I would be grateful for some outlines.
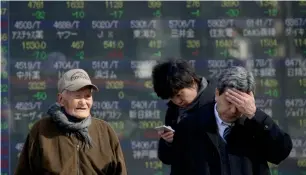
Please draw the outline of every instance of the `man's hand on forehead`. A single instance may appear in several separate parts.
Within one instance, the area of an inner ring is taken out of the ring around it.
[[[236,89],[227,89],[225,93],[226,98],[230,103],[234,104],[241,113],[249,118],[252,118],[254,115],[256,111],[255,101],[254,96],[252,92],[248,93],[242,92]]]

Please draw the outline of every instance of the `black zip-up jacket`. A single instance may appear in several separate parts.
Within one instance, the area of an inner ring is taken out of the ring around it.
[[[188,106],[185,108],[181,108],[176,105],[170,101],[169,100],[168,107],[165,118],[165,124],[166,126],[170,126],[175,130],[178,123],[182,118],[187,117],[191,114],[190,113],[211,101],[212,100],[214,100],[215,88],[216,88],[213,82],[206,80],[203,76],[201,79],[201,83],[199,84],[199,88],[197,96],[193,102]],[[158,151],[158,156],[159,158],[164,164],[171,165],[172,159],[173,158],[172,153],[172,144],[165,141],[164,139],[160,138],[159,142]]]

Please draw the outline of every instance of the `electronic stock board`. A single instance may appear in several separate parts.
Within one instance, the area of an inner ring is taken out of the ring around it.
[[[93,82],[100,88],[100,92],[94,94],[93,115],[109,122],[118,133],[130,175],[169,175],[169,167],[161,163],[157,157],[158,138],[154,127],[164,124],[166,102],[158,99],[153,92],[150,72],[153,65],[158,61],[168,57],[180,57],[190,61],[200,75],[214,79],[224,68],[234,65],[242,65],[252,71],[256,77],[256,104],[273,118],[285,131],[289,132],[293,140],[293,149],[288,159],[278,166],[271,165],[272,175],[301,175],[306,173],[306,117],[306,60],[306,1],[285,2],[267,1],[212,1],[208,2],[192,1],[145,1],[141,2],[115,1],[92,2],[82,1],[67,2],[29,1],[17,2],[1,1],[1,143],[2,174],[12,175],[24,141],[33,123],[42,117],[50,105],[56,101],[57,81],[64,71],[74,68],[82,68],[89,72]]]

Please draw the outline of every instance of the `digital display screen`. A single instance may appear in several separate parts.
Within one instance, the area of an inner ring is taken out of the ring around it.
[[[1,170],[3,175],[13,174],[23,144],[30,129],[35,122],[44,116],[49,106],[57,101],[57,82],[63,73],[70,69],[81,68],[88,72],[92,80],[99,88],[100,92],[94,94],[93,116],[108,121],[118,134],[126,161],[129,174],[136,175],[168,175],[170,170],[168,166],[163,164],[157,157],[158,137],[154,127],[164,124],[166,101],[160,100],[155,94],[152,88],[151,71],[156,62],[169,57],[177,57],[186,59],[194,66],[198,74],[214,80],[227,66],[241,65],[253,72],[256,78],[256,106],[269,114],[293,139],[293,149],[289,157],[280,165],[270,165],[272,175],[301,175],[306,173],[306,1],[283,2],[271,1],[213,1],[209,2],[193,1],[180,2],[162,1],[105,1],[101,2],[73,1],[66,2],[28,1],[19,2],[1,1]]]

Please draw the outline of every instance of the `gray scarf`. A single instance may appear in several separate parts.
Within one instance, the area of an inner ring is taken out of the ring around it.
[[[59,128],[63,131],[69,136],[72,134],[73,134],[79,139],[89,148],[93,147],[92,146],[92,141],[90,135],[89,137],[88,128],[91,123],[91,116],[88,117],[84,119],[79,122],[73,122],[69,121],[67,114],[65,114],[65,112],[58,103],[55,103],[49,108],[47,113],[48,113]]]

